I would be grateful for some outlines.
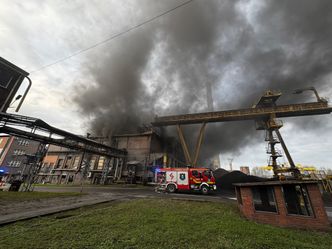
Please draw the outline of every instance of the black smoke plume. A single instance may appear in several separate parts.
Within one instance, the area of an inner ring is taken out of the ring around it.
[[[309,95],[295,96],[290,94],[293,89],[309,86],[313,86],[322,91],[329,90],[328,79],[331,75],[332,67],[332,0],[283,0],[277,1],[269,0],[218,0],[196,0],[178,9],[159,19],[112,42],[110,50],[103,49],[102,53],[97,52],[89,57],[89,64],[86,68],[91,76],[93,82],[85,82],[85,87],[81,86],[75,99],[84,114],[90,117],[92,130],[99,135],[108,135],[116,133],[133,132],[142,124],[151,122],[155,115],[166,115],[207,111],[206,83],[209,82],[212,86],[216,110],[232,108],[250,107],[268,89],[282,90],[286,94],[280,101],[286,103],[311,99]],[[209,158],[220,152],[236,152],[245,146],[249,146],[263,138],[255,130],[253,122],[235,122],[208,126],[203,149],[203,158]],[[155,5],[162,9],[169,9],[171,3],[176,5],[180,2],[161,1]],[[146,9],[137,3],[137,8],[144,13],[146,18],[153,16],[153,8]],[[310,118],[304,125],[321,124],[317,118]],[[191,126],[186,129],[188,137],[195,138],[196,134]],[[291,120],[299,128],[303,123]]]

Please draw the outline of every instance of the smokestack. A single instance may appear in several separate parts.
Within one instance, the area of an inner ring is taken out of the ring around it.
[[[206,89],[207,95],[206,93],[207,99],[207,104],[208,110],[206,111],[213,112],[214,110],[214,105],[212,89],[211,83],[208,80],[206,83]],[[217,153],[216,155],[212,157],[212,168],[215,170],[219,168],[220,168],[220,161],[219,154],[221,153]],[[216,128],[215,124],[210,124],[208,125],[213,126],[214,130],[216,130]]]
[[[212,93],[212,87],[210,82],[206,82],[207,99],[207,104],[208,110],[206,111],[213,112],[214,110],[213,96]]]

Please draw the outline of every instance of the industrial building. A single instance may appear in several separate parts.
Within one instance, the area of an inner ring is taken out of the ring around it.
[[[18,137],[7,135],[0,135],[0,166],[3,171],[3,178],[8,180],[10,179],[25,178],[29,171],[30,166],[29,161],[29,157],[33,156],[37,151],[40,143],[38,142],[27,139],[23,139]]]
[[[111,160],[110,164],[110,168],[106,178],[106,182],[120,181],[135,182],[148,182],[154,180],[154,171],[156,167],[177,167],[183,165],[181,159],[182,153],[180,144],[173,138],[165,138],[153,129],[148,130],[140,133],[115,135],[110,139],[104,138],[93,138],[97,141],[106,144],[111,144],[112,148],[123,149],[127,151],[127,155],[126,159]],[[104,156],[85,153],[54,145],[50,145],[44,158],[42,166],[38,176],[38,182],[43,183],[53,183],[60,184],[77,183],[82,180],[82,175],[80,169],[86,162],[89,166],[87,177],[88,182],[94,184],[100,184],[103,172],[106,166],[106,160]]]

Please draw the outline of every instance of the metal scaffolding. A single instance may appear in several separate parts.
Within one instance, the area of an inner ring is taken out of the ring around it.
[[[78,135],[73,134],[63,130],[54,127],[39,119],[31,117],[0,112],[0,133],[3,133],[36,141],[40,142],[40,146],[35,156],[30,161],[31,166],[27,177],[25,180],[23,188],[26,191],[30,191],[32,186],[41,167],[43,159],[46,154],[45,144],[51,144],[83,152],[83,155],[87,156],[92,154],[104,156],[109,160],[112,158],[125,158],[128,151],[115,148]],[[88,174],[89,168],[89,162],[83,162],[85,156],[83,156],[78,170],[81,171],[83,179]]]
[[[33,187],[33,183],[35,183],[36,178],[42,166],[43,159],[45,156],[47,152],[47,146],[44,144],[40,143],[36,152],[35,155],[28,155],[26,165],[29,165],[27,177],[24,181],[21,190],[24,191],[31,191]]]

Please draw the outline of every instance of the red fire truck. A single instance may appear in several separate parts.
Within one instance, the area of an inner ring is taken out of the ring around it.
[[[163,168],[157,170],[156,175],[156,180],[158,184],[158,188],[161,190],[165,190],[171,193],[173,193],[179,190],[193,190],[200,191],[204,194],[208,194],[211,191],[216,191],[216,184],[215,179],[212,173],[211,169],[205,168]]]

